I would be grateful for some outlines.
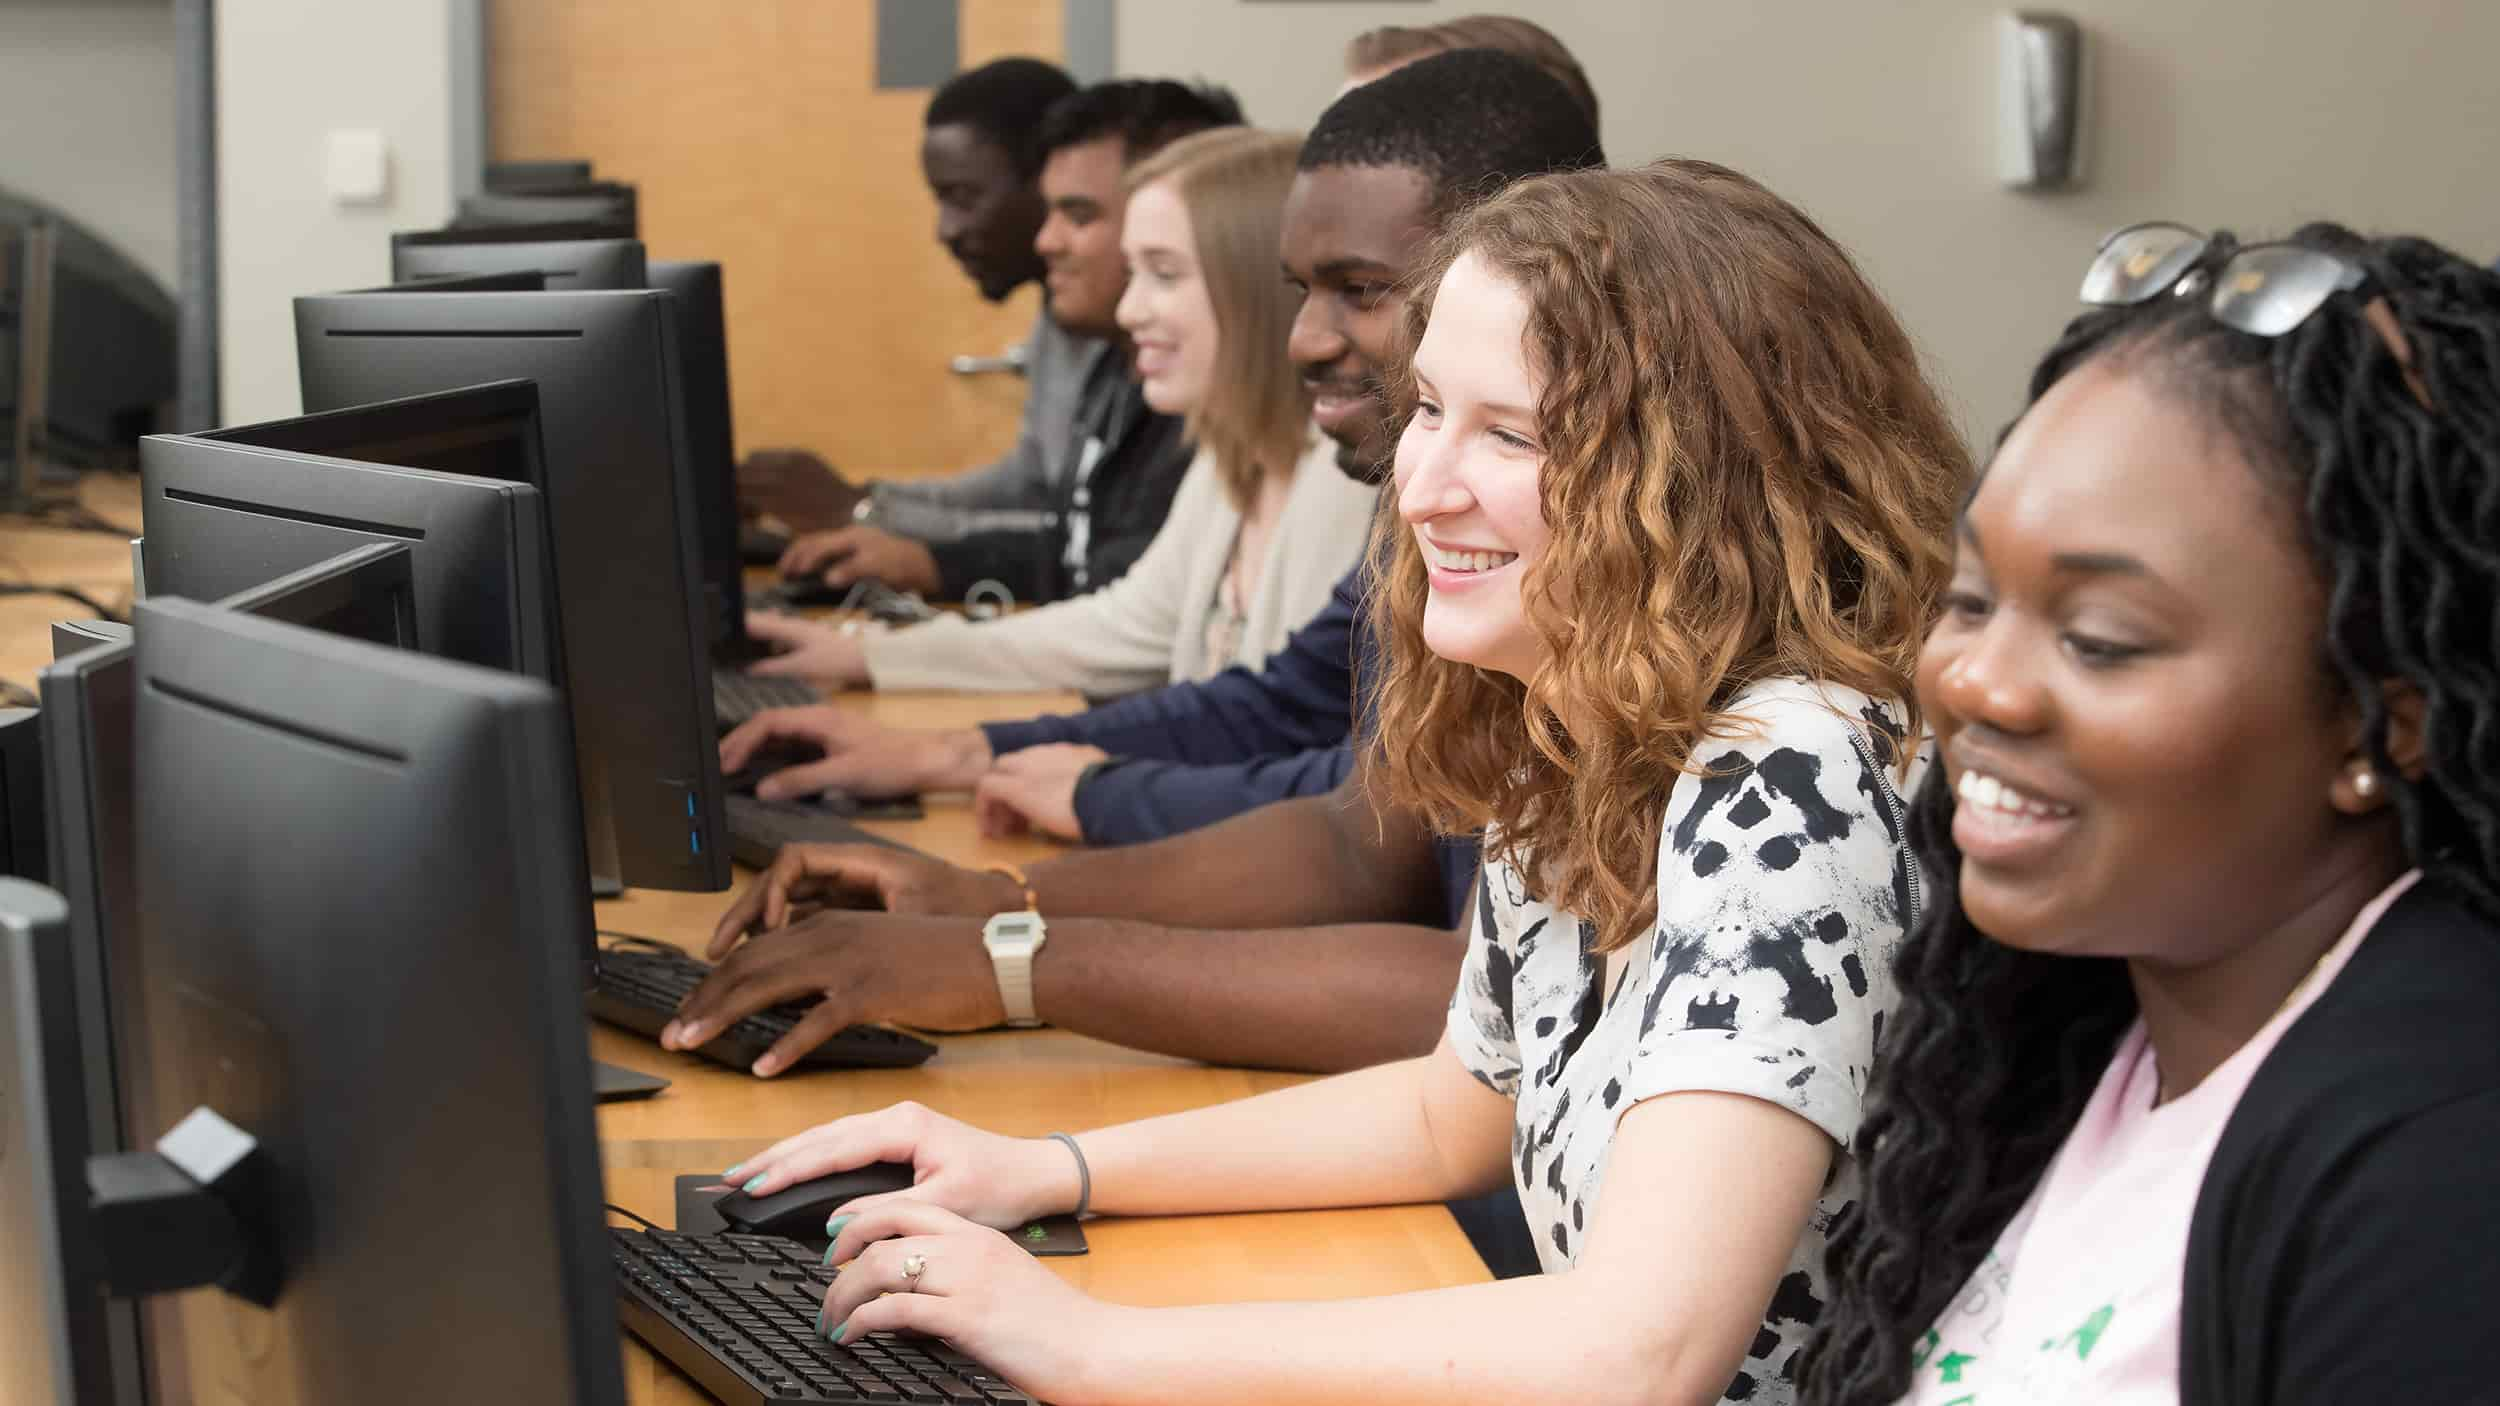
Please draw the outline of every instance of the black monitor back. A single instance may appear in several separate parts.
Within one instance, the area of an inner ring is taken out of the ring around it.
[[[100,1256],[89,1234],[86,1214],[88,1132],[78,1074],[81,1050],[75,1026],[67,910],[58,895],[27,880],[0,877],[0,1307],[0,1399],[29,1406],[93,1406],[132,1400],[134,1362],[114,1359]]]
[[[0,709],[0,874],[46,883],[49,873],[45,836],[40,719],[36,709]]]
[[[486,272],[450,273],[422,276],[369,289],[355,291],[374,293],[509,292],[537,292],[546,290],[547,275],[533,267]]]
[[[694,474],[707,610],[715,649],[733,657],[745,651],[744,600],[736,499],[731,397],[721,264],[707,261],[658,261],[648,265],[649,286],[675,293],[687,441]]]
[[[351,412],[234,428],[197,436],[153,436],[141,442],[145,573],[150,593],[215,601],[367,544],[395,542],[412,546],[418,638],[444,656],[560,682],[560,639],[546,502],[524,473],[509,482],[367,457],[359,434],[381,436],[405,423],[400,417]],[[513,464],[526,465],[535,456],[526,415],[514,417],[504,396],[489,403],[456,402],[436,407],[442,432],[465,428]]]
[[[352,548],[339,556],[236,593],[216,602],[220,608],[399,649],[419,650],[410,548],[404,543],[373,543]]]
[[[463,230],[426,234],[395,234],[392,238],[392,278],[401,285],[420,279],[512,272],[534,272],[542,275],[545,288],[560,291],[649,287],[644,246],[636,239],[588,239],[545,241],[480,241],[462,238]]]
[[[585,182],[571,185],[534,187],[525,191],[504,192],[489,190],[459,198],[451,226],[461,227],[560,222],[593,223],[610,226],[624,238],[638,236],[638,200],[633,185],[608,182]]]
[[[123,1087],[125,1068],[132,1064],[121,1044],[130,1033],[113,1023],[116,1001],[135,977],[136,866],[131,772],[136,702],[134,648],[128,626],[83,622],[72,634],[54,626],[56,659],[40,672],[51,884],[67,900],[86,1088],[85,1107],[98,1151],[118,1150],[132,1131],[131,1117],[143,1099]]]
[[[140,928],[153,1077],[171,1108],[209,1107],[257,1138],[274,1171],[281,1299],[267,1314],[198,1294],[184,1300],[181,1354],[194,1382],[239,1387],[236,1399],[611,1402],[623,1399],[586,1048],[573,953],[545,936],[588,922],[587,878],[562,766],[562,707],[543,682],[312,632],[172,598],[138,603]]]
[[[592,181],[593,162],[585,159],[539,159],[489,162],[484,168],[483,183],[487,189],[498,191],[521,191],[551,185],[573,185]]]
[[[323,295],[295,300],[298,356],[305,405],[317,411],[512,377],[536,381],[543,411],[548,488],[576,727],[583,741],[585,811],[610,817],[620,876],[626,883],[692,891],[725,888],[729,879],[710,688],[709,627],[701,590],[700,515],[687,443],[672,293],[643,290],[517,295]]]

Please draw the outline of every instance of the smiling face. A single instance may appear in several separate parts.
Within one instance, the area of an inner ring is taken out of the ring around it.
[[[1045,161],[1039,184],[1048,211],[1034,244],[1042,261],[1052,319],[1071,332],[1100,338],[1116,331],[1116,309],[1128,279],[1119,241],[1126,199],[1122,183],[1125,143],[1117,134],[1054,150]]]
[[[1429,591],[1421,629],[1426,646],[1443,658],[1527,679],[1541,661],[1544,647],[1527,619],[1521,585],[1542,558],[1550,537],[1539,498],[1543,457],[1535,414],[1544,386],[1530,363],[1524,339],[1530,307],[1520,290],[1470,253],[1452,263],[1439,287],[1412,363],[1418,404],[1395,449],[1398,512],[1415,536],[1427,568]]]
[[[968,123],[945,123],[926,129],[921,154],[924,177],[940,208],[936,236],[975,282],[984,298],[998,302],[1042,271],[1033,244],[1044,215],[1040,195],[1018,172],[1011,154]]]
[[[1198,257],[1188,210],[1170,181],[1154,181],[1131,193],[1120,239],[1128,273],[1128,285],[1118,304],[1118,325],[1129,335],[1145,400],[1155,410],[1166,415],[1185,415],[1202,405],[1212,380],[1218,345],[1217,321]]]
[[[1298,173],[1287,197],[1280,249],[1287,280],[1304,293],[1287,348],[1313,397],[1313,419],[1337,443],[1339,468],[1360,479],[1375,481],[1386,468],[1392,451],[1380,370],[1393,354],[1406,295],[1403,282],[1434,232],[1431,183],[1418,169],[1396,166],[1321,166]]]
[[[2292,498],[2268,482],[2214,422],[2165,389],[2144,354],[2117,353],[2072,371],[2031,409],[2004,444],[1967,511],[1952,585],[1920,661],[1919,688],[1955,788],[1962,906],[1981,932],[2016,948],[2194,965],[2226,957],[2338,884],[2372,893],[2390,877],[2390,817],[2351,789],[2354,713],[2322,666],[2323,590],[2301,541]]]

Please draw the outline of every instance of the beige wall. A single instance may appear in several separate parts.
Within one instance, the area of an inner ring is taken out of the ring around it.
[[[224,424],[294,415],[300,409],[290,300],[297,295],[387,282],[390,231],[435,227],[451,210],[451,30],[449,0],[220,0],[215,9],[221,368]],[[375,206],[334,204],[325,186],[326,133],[335,128],[374,128],[384,132],[390,156],[389,198]]]
[[[2500,5],[2481,0],[2070,0],[2057,6],[2084,25],[2093,48],[2090,179],[2075,193],[2030,196],[1999,188],[1993,176],[1994,16],[2006,7],[1961,0],[1548,0],[1514,9],[1551,27],[1584,61],[1606,107],[1602,136],[1617,165],[1673,154],[1709,157],[1748,171],[1809,210],[1853,250],[1905,317],[1976,444],[2016,409],[2029,366],[2069,314],[2082,266],[2102,232],[2133,219],[2167,217],[2249,231],[2281,231],[2310,216],[2429,235],[2480,259],[2500,254]],[[1232,85],[1261,124],[1306,127],[1337,87],[1343,40],[1373,24],[1443,19],[1489,7],[1460,0],[1386,4],[1245,3],[1241,0],[1130,0],[1120,6],[1117,60],[1122,73],[1206,75]]]
[[[173,293],[177,278],[175,44],[170,0],[0,0],[0,185],[64,211],[138,263]]]

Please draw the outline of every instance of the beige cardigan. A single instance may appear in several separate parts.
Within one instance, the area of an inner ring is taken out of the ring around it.
[[[874,687],[883,690],[1075,690],[1097,699],[1210,676],[1234,664],[1256,668],[1329,601],[1333,588],[1364,550],[1378,489],[1349,479],[1336,465],[1332,443],[1314,434],[1269,539],[1237,653],[1230,659],[1204,658],[1206,627],[1241,519],[1204,451],[1186,471],[1161,529],[1126,575],[1091,593],[984,623],[953,616],[867,637],[864,654]]]

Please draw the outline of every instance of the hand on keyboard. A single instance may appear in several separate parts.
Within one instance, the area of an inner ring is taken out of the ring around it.
[[[788,844],[722,914],[705,955],[715,961],[746,936],[766,933],[794,922],[794,915],[813,905],[856,907],[861,896],[872,896],[886,913],[945,915],[982,918],[1024,906],[1024,891],[1001,873],[968,870],[918,852],[876,845]]]
[[[776,653],[751,665],[750,672],[763,677],[786,676],[808,678],[839,687],[860,687],[870,682],[861,638],[829,626],[774,613],[749,611],[746,618],[748,634],[772,647]]]
[[[776,748],[811,750],[813,759],[777,772],[756,784],[758,798],[772,801],[834,789],[866,799],[914,795],[926,790],[968,789],[978,781],[991,759],[987,741],[978,729],[953,730],[896,729],[876,724],[850,710],[831,704],[762,710],[722,738],[719,760],[724,774],[745,770],[759,753]]]
[[[665,1049],[697,1050],[735,1022],[784,1002],[817,1001],[751,1068],[758,1077],[773,1077],[844,1027],[866,1023],[891,1023],[925,1030],[968,1031],[996,1026],[1005,1019],[997,984],[977,923],[961,918],[822,911],[736,946],[686,1000],[658,1038]]]
[[[897,1198],[860,1214],[835,1241],[831,1260],[841,1271],[824,1298],[824,1321],[838,1341],[853,1342],[872,1332],[905,1332],[941,1338],[1039,1400],[1078,1400],[1105,1361],[1113,1358],[1139,1312],[1107,1305],[1076,1289],[999,1232],[924,1201]]]

